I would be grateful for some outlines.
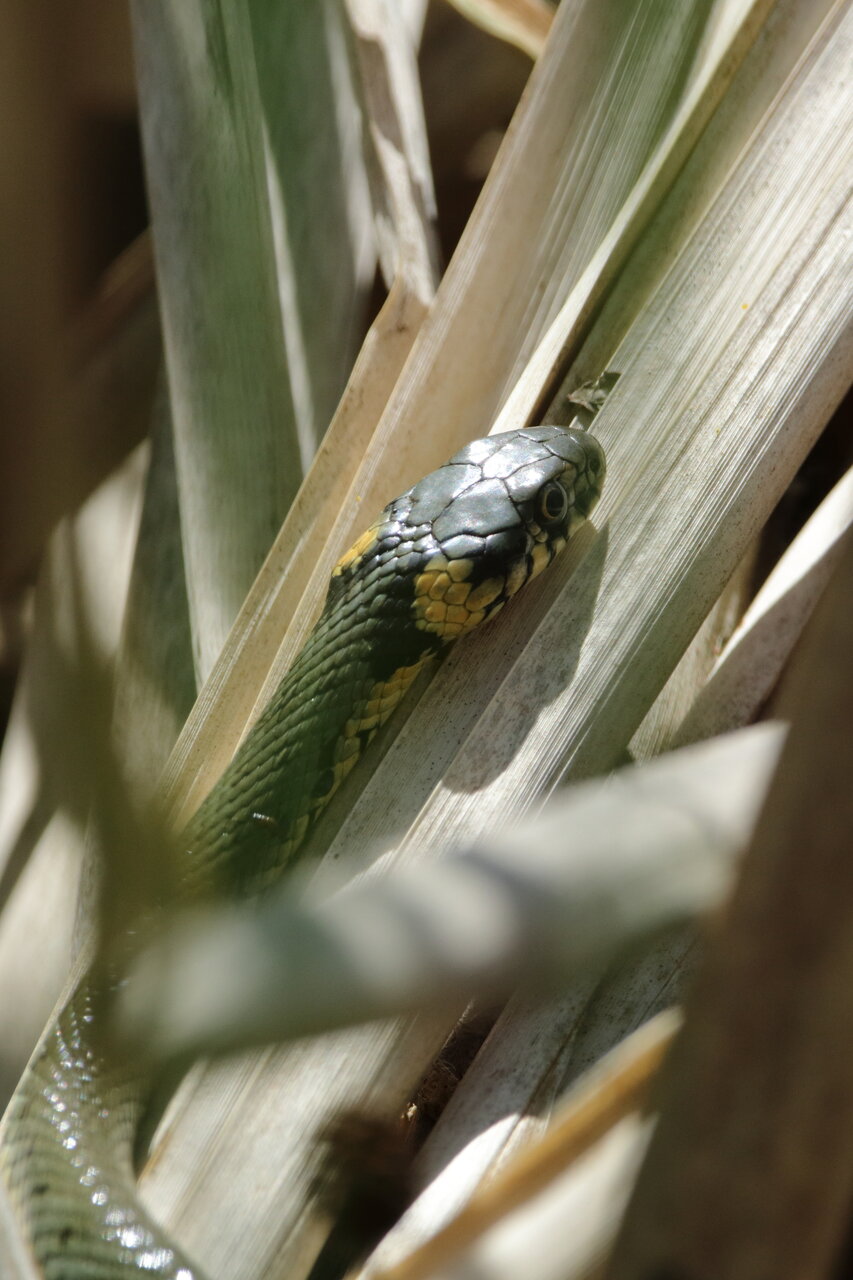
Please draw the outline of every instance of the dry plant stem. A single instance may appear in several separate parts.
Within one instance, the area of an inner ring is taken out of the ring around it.
[[[757,545],[757,540],[743,558],[658,697],[631,740],[629,750],[635,759],[651,758],[672,747],[674,734],[714,666],[726,641],[730,638],[743,614],[750,597]],[[728,727],[739,728],[740,721]]]
[[[848,535],[843,558],[815,615],[797,664],[790,736],[733,899],[711,942],[689,1005],[684,1033],[674,1054],[661,1097],[662,1113],[609,1273],[616,1280],[666,1274],[690,1280],[750,1280],[781,1275],[827,1277],[847,1233],[853,1185],[853,1100],[848,1067],[853,1041],[853,867],[848,850],[853,821],[850,731],[853,715],[853,536]]]
[[[625,198],[661,125],[659,101],[648,95],[621,125],[625,163],[614,168],[605,152],[589,157],[580,131],[588,116],[606,110],[600,85],[618,76],[627,53],[602,47],[598,7],[591,2],[582,14],[565,17],[540,68],[543,78],[538,101],[532,94],[521,116],[443,284],[441,300],[383,414],[384,406],[423,317],[424,289],[410,273],[424,257],[401,255],[400,278],[367,342],[316,464],[244,607],[224,651],[180,739],[169,769],[169,788],[183,815],[194,809],[227,763],[249,718],[249,712],[278,681],[316,618],[333,563],[377,508],[476,434],[487,431],[503,390],[557,309],[560,286],[569,287],[582,269],[584,252]],[[400,212],[398,236],[412,223],[411,180],[396,164],[385,172],[389,207]],[[658,59],[688,65],[696,38],[690,22],[685,33],[674,32]],[[530,163],[555,152],[568,154],[565,181],[543,160],[542,175],[552,189],[538,193],[529,182]],[[568,179],[572,162],[585,167],[584,197]],[[365,447],[380,412],[383,419],[365,458]],[[500,316],[500,326],[483,326],[481,315]],[[283,630],[294,619],[274,663]],[[570,243],[563,243],[569,219],[573,228]],[[416,173],[420,157],[415,153],[408,162]],[[538,298],[535,315],[526,299]],[[410,133],[397,124],[403,140]],[[316,554],[322,536],[327,545]]]
[[[840,558],[847,532],[853,523],[853,470],[849,471],[835,486],[784,553],[761,588],[734,635],[717,660],[705,684],[673,737],[672,746],[682,745],[721,733],[746,722],[755,716],[772,691],[787,660]]]
[[[729,888],[735,860],[746,844],[784,736],[783,726],[767,724],[572,788],[532,819],[481,838],[473,848],[440,861],[348,885],[326,902],[304,902],[298,886],[289,886],[261,906],[203,911],[172,921],[156,946],[135,964],[119,996],[119,1017],[139,1054],[182,1059],[310,1034],[424,1007],[466,1000],[472,994],[504,993],[524,982],[565,983],[625,953],[714,907]]]
[[[61,523],[49,541],[35,595],[35,621],[21,673],[0,760],[0,1006],[7,1011],[0,1060],[0,1091],[15,1083],[67,975],[83,844],[80,820],[93,791],[66,682],[80,665],[80,643],[75,615],[80,610],[94,638],[98,659],[109,665],[117,649],[136,532],[144,472],[144,458],[137,454],[92,496],[76,516]],[[84,600],[82,609],[71,588],[78,572]]]
[[[717,43],[704,47],[690,81],[646,165],[613,218],[594,255],[572,289],[501,410],[495,430],[532,422],[538,406],[555,396],[562,374],[584,338],[596,309],[600,307],[621,268],[669,190],[750,49],[773,4],[773,0],[756,0],[751,4],[731,8],[738,18],[722,47]],[[708,19],[713,6],[709,6],[704,15]]]
[[[538,1196],[520,1210],[500,1220],[461,1257],[441,1272],[441,1280],[470,1280],[471,1275],[486,1275],[492,1280],[517,1280],[522,1275],[528,1280],[552,1280],[600,1280],[602,1265],[623,1214],[654,1125],[650,1116],[634,1112],[618,1121],[584,1154]]]
[[[384,1270],[371,1271],[371,1280],[424,1280],[464,1252],[483,1232],[536,1195],[621,1119],[644,1105],[651,1082],[657,1073],[679,1027],[678,1016],[667,1012],[640,1029],[596,1068],[588,1081],[582,1081],[552,1120],[544,1136],[521,1152],[472,1198],[463,1211],[428,1242],[401,1263]]]
[[[180,530],[179,500],[174,462],[174,442],[167,394],[163,379],[152,416],[150,458],[116,668],[114,707],[114,740],[125,780],[141,813],[159,801],[156,791],[159,776],[196,696],[190,624]],[[121,859],[127,855],[122,849],[102,850],[105,856]]]
[[[392,218],[383,238],[385,266],[393,273],[388,296],[367,335],[334,418],[318,450],[311,469],[245,601],[229,638],[187,721],[169,765],[166,781],[168,795],[179,803],[179,819],[192,812],[224,768],[257,713],[262,690],[283,671],[276,659],[283,633],[289,635],[291,657],[313,625],[322,600],[316,599],[312,608],[299,606],[314,564],[316,548],[322,545],[346,501],[351,478],[361,461],[431,303],[435,285],[426,140],[413,73],[407,82],[399,70],[412,65],[396,18],[381,29],[363,0],[351,0],[358,48],[371,47],[374,57],[362,61],[365,78],[363,90],[375,149],[372,168],[375,198]],[[356,494],[354,521],[369,519]],[[343,541],[336,547],[335,558],[346,548]]]
[[[416,48],[407,33],[403,13],[392,0],[346,0],[345,7],[358,66],[360,89],[371,146],[366,157],[374,205],[380,264],[388,287],[401,277],[426,308],[432,301],[439,274],[439,252],[433,224],[436,212],[422,104],[419,90]]]
[[[540,1003],[526,1023],[530,1034],[529,1057],[540,1060],[534,1065],[523,1059],[519,1036],[504,1065],[504,1078],[480,1079],[483,1095],[472,1087],[456,1107],[457,1091],[452,1100],[454,1119],[442,1117],[444,1148],[438,1155],[431,1140],[416,1162],[415,1179],[425,1190],[380,1244],[364,1268],[363,1280],[373,1280],[374,1273],[393,1268],[427,1241],[464,1208],[483,1183],[510,1162],[543,1132],[553,1111],[560,1106],[570,1084],[560,1073],[559,1043],[556,1058],[547,1054],[549,1035],[554,1043],[549,1016],[555,1005]],[[633,1183],[648,1134],[648,1123],[635,1114],[615,1126],[524,1210],[497,1224],[448,1270],[454,1279],[481,1271],[497,1280],[533,1275],[533,1258],[548,1259],[544,1268],[554,1280],[586,1275],[585,1263],[611,1244]],[[511,1094],[506,1077],[515,1075],[534,1082],[533,1092]],[[503,1258],[507,1234],[528,1243],[515,1249],[516,1266]],[[556,1240],[539,1234],[543,1216],[555,1222]],[[613,1045],[612,1040],[605,1050],[594,1053],[585,1065],[592,1068]]]
[[[718,132],[710,161],[714,184],[704,183],[702,216],[690,209],[688,243],[625,343],[622,378],[596,424],[609,450],[610,466],[601,519],[612,511],[607,554],[593,618],[569,690],[551,705],[553,664],[584,614],[580,600],[593,565],[587,555],[575,572],[565,613],[552,604],[553,623],[541,629],[547,661],[516,666],[500,692],[503,715],[494,700],[435,794],[416,824],[421,843],[465,837],[467,821],[504,820],[509,802],[520,803],[534,779],[553,767],[561,734],[573,744],[568,759],[574,768],[607,768],[637,722],[626,723],[633,706],[639,719],[660,687],[643,684],[664,653],[677,654],[761,525],[846,387],[850,359],[849,292],[839,298],[838,283],[848,278],[841,234],[848,204],[847,152],[839,156],[834,193],[811,184],[817,202],[789,219],[808,182],[801,168],[809,155],[830,156],[849,132],[845,83],[849,30],[839,7],[804,59],[802,44],[763,47],[733,105],[746,106],[747,135],[740,135],[740,112],[735,109],[737,165]],[[684,962],[682,953],[663,976],[652,963],[618,1008],[593,1007],[595,991],[573,989],[560,1012],[562,1042],[552,1048],[571,1073],[580,1029],[596,1032],[585,1040],[599,1046],[659,999],[662,986],[673,985]],[[437,757],[442,743],[426,737],[426,712],[447,681],[448,698],[433,706],[439,724],[458,726],[480,670],[461,669],[456,682],[448,663],[398,740],[395,801],[402,805],[399,779],[415,761]],[[541,1030],[548,1031],[547,1009],[536,1024],[523,1006],[501,1026],[503,1055],[492,1073],[498,1117],[519,1109],[512,1070]],[[521,717],[534,689],[546,707],[501,781],[476,790],[477,812],[466,791],[485,772],[484,753],[507,732],[514,710]],[[389,839],[377,809],[389,779],[378,776],[365,792],[361,823],[349,823],[349,841]],[[480,1144],[470,1163],[487,1171],[491,1149]],[[699,554],[691,566],[677,564],[691,541]],[[778,79],[778,52],[797,74]],[[630,679],[621,675],[623,638],[630,656]],[[798,41],[813,39],[814,28],[793,25]],[[762,67],[772,67],[769,114]],[[679,460],[653,444],[665,435]],[[685,433],[694,433],[695,457],[685,453]],[[746,287],[751,306],[744,312],[736,294]],[[820,275],[828,286],[820,301],[813,290]],[[608,747],[602,731],[621,722]],[[687,501],[677,478],[679,473],[691,488]],[[763,432],[775,418],[774,443]],[[580,712],[589,698],[595,713]],[[720,540],[709,541],[712,523]]]
[[[544,0],[449,0],[464,16],[498,38],[516,45],[534,59],[540,55],[554,19],[554,9]]]
[[[267,192],[261,115],[248,9],[214,0],[144,0],[132,6],[141,113],[165,349],[174,422],[188,586],[198,672],[206,676],[300,482],[301,470],[277,290],[273,236]]]
[[[278,683],[322,604],[333,564],[370,515],[476,435],[488,433],[498,408],[567,293],[586,266],[588,256],[629,193],[659,135],[670,124],[674,99],[691,65],[704,10],[694,6],[677,24],[662,22],[663,9],[628,5],[635,20],[631,41],[624,35],[624,12],[618,5],[603,27],[598,0],[587,0],[576,10],[570,5],[557,19],[547,53],[533,73],[528,90],[476,210],[442,282],[440,295],[390,399],[366,455],[350,476],[351,483],[314,565],[295,620],[267,677],[258,706]],[[632,108],[616,111],[608,90],[625,81]],[[603,112],[608,121],[610,148],[588,138]],[[564,156],[562,167],[552,165],[555,153]],[[583,183],[572,182],[574,169],[583,174]],[[612,149],[619,153],[621,164],[613,164]]]

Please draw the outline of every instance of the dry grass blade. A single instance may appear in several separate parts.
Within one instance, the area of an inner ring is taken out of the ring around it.
[[[74,620],[79,604],[92,635],[98,661],[109,665],[118,647],[139,511],[145,458],[137,457],[93,495],[74,519],[63,522],[51,538],[37,587],[34,628],[18,686],[0,761],[0,845],[4,862],[0,886],[4,906],[0,922],[0,1002],[7,1012],[3,1040],[2,1087],[7,1093],[16,1082],[66,978],[72,946],[78,884],[83,853],[83,831],[79,822],[92,794],[91,780],[77,774],[78,789],[72,797],[59,789],[71,760],[86,771],[69,694],[62,678],[79,667],[80,643]],[[79,570],[82,604],[74,599],[73,584]],[[79,816],[71,821],[69,809]]]
[[[853,676],[848,658],[853,646],[853,539],[848,533],[842,560],[811,624],[797,666],[791,732],[737,890],[709,948],[688,1007],[686,1025],[661,1096],[662,1116],[608,1275],[627,1279],[652,1273],[724,1275],[734,1280],[760,1275],[832,1276],[848,1236],[853,1174],[853,1116],[846,1047],[853,1042],[850,999],[852,873],[848,847],[853,820],[849,726],[853,717]]]
[[[727,179],[698,225],[694,213],[686,246],[624,345],[623,376],[598,420],[612,464],[601,517],[610,516],[606,560],[603,531],[540,630],[539,643],[512,666],[511,619],[479,640],[476,672],[457,654],[440,673],[397,742],[393,781],[380,769],[343,833],[340,848],[392,842],[395,818],[382,799],[392,791],[397,812],[409,802],[399,777],[417,776],[419,789],[430,786],[425,760],[444,775],[405,840],[407,850],[467,837],[487,816],[500,821],[566,764],[590,772],[612,762],[683,648],[691,632],[756,532],[846,386],[850,355],[849,295],[837,295],[846,253],[842,228],[848,200],[847,154],[835,150],[849,133],[848,100],[837,92],[848,51],[847,20],[838,12],[817,35],[746,151],[726,170],[711,150],[718,176]],[[465,706],[474,706],[492,644],[510,674],[454,761],[447,726],[465,731]],[[511,738],[516,715],[524,727],[524,745],[496,777],[491,751]],[[530,1020],[505,1027],[506,1064],[529,1050]],[[573,1036],[591,992],[568,995],[559,1023],[566,1038]],[[654,1001],[660,974],[651,964],[626,1016]],[[579,654],[566,652],[566,637],[575,634],[593,612]],[[751,304],[746,312],[732,296],[733,279]],[[443,733],[428,734],[432,716]],[[779,207],[792,215],[779,225]]]
[[[172,425],[165,387],[161,385],[150,424],[151,450],[117,663],[114,702],[114,739],[125,779],[139,809],[155,801],[158,778],[196,696],[189,611],[186,591]],[[104,850],[105,856],[122,859],[123,850]]]
[[[541,65],[539,92],[532,92],[443,284],[440,298],[365,454],[364,449],[422,315],[423,290],[407,277],[390,296],[376,332],[370,336],[327,441],[287,527],[277,541],[194,716],[182,736],[170,773],[170,786],[183,808],[192,809],[221,771],[246,724],[249,694],[261,703],[277,683],[316,617],[334,561],[389,497],[448,456],[473,436],[485,433],[506,389],[584,266],[591,247],[627,195],[671,109],[670,97],[689,67],[701,22],[699,12],[662,34],[655,16],[637,23],[629,42],[620,27],[621,7],[602,33],[597,5],[591,3],[563,21]],[[624,117],[608,102],[613,83],[624,83],[631,104]],[[590,126],[603,112],[608,124],[607,144],[587,140]],[[405,187],[389,185],[389,205],[406,217]],[[556,174],[544,157],[562,154],[565,166]],[[409,153],[409,165],[418,173],[421,156]],[[285,624],[294,620],[274,661]]]
[[[632,737],[629,747],[632,757],[641,760],[653,757],[670,748],[674,733],[691,707],[723,648],[736,628],[752,596],[754,568],[758,541],[747,552],[656,700]]]
[[[562,779],[610,769],[626,746],[845,388],[852,348],[848,231],[853,120],[846,80],[853,44],[851,8],[840,0],[733,0],[673,6],[663,0],[585,0],[561,6],[519,114],[434,304],[429,182],[410,34],[392,0],[350,0],[346,11],[365,115],[381,261],[392,285],[311,474],[266,563],[169,766],[170,800],[185,813],[210,785],[314,620],[333,560],[384,500],[499,418],[500,427],[522,426],[550,400],[609,365],[622,375],[596,422],[611,464],[601,514],[557,567],[483,635],[471,637],[444,665],[383,760],[316,840],[332,844],[320,886],[377,858],[423,860],[539,804]],[[287,471],[294,477],[320,403],[321,367],[352,338],[350,318],[325,331],[316,294],[301,308],[297,233],[270,123],[271,79],[255,80],[259,38],[276,28],[259,61],[269,69],[282,33],[301,8],[341,55],[343,8],[255,1],[250,12],[211,0],[135,0],[151,171],[200,665],[205,672],[282,512],[275,486],[279,409],[288,404]],[[314,1132],[339,1105],[367,1101],[388,1115],[404,1103],[448,1025],[445,1015],[333,1034],[321,1041],[198,1071],[175,1103],[142,1184],[159,1216],[213,1274],[307,1276],[326,1233],[312,1185]],[[532,1011],[516,997],[481,1056],[470,1089],[507,1061],[522,1070],[489,1099],[504,1117],[515,1114],[517,1098],[545,1100],[617,1034],[618,1017],[579,1027],[599,978],[576,983],[557,1006]],[[232,536],[222,511],[242,495],[238,548],[222,582],[218,540]],[[662,1000],[660,977],[647,967],[629,1017]],[[608,1167],[623,1178],[643,1139],[636,1124]],[[140,757],[138,773],[147,780],[171,730],[162,726]],[[497,1152],[484,1141],[466,1172],[469,1188]],[[609,1232],[616,1193],[591,1221],[600,1241]],[[213,465],[198,468],[212,425],[220,432]],[[348,248],[359,265],[370,259],[373,232]],[[366,178],[357,157],[352,191],[366,198]]]
[[[853,469],[840,480],[783,555],[763,585],[732,638],[719,657],[706,683],[674,737],[673,745],[699,740],[749,722],[773,690],[785,663],[842,554],[846,535],[853,522]]]
[[[505,1165],[497,1176],[474,1196],[464,1210],[424,1246],[404,1260],[392,1266],[368,1266],[361,1275],[378,1280],[425,1280],[457,1261],[482,1233],[538,1194],[621,1119],[644,1106],[649,1090],[681,1023],[677,1014],[670,1012],[657,1017],[612,1052],[577,1085],[553,1117],[544,1135]]]
[[[268,200],[262,120],[248,10],[211,0],[188,5],[166,0],[132,5],[142,122],[181,497],[188,586],[197,667],[203,678],[208,672],[302,478],[277,288],[273,233]]]
[[[627,257],[656,213],[727,90],[740,64],[749,53],[772,6],[772,0],[745,1],[686,7],[693,23],[681,12],[685,37],[693,37],[686,46],[695,56],[687,82],[670,88],[674,108],[661,121],[646,163],[609,221],[578,279],[573,284],[534,354],[518,378],[496,422],[495,430],[532,421],[546,394],[553,393],[567,362],[574,356],[594,316],[623,267]],[[618,326],[630,323],[639,299],[617,319],[612,310],[606,329],[611,351],[622,331]],[[610,360],[606,358],[579,377],[576,368],[563,390],[570,390],[589,377],[595,377]],[[654,13],[656,24],[670,25],[671,10]],[[549,408],[548,416],[559,415],[562,397],[558,395]],[[620,14],[624,30],[631,31],[627,13]],[[660,266],[666,262],[666,252],[661,255]]]
[[[325,903],[302,905],[293,890],[248,911],[236,907],[176,920],[154,950],[140,958],[120,993],[119,1018],[143,1054],[183,1059],[308,1034],[433,1004],[454,1006],[472,994],[503,993],[529,981],[565,982],[636,947],[642,941],[712,908],[730,883],[733,860],[745,845],[784,736],[780,725],[757,728],[571,789],[535,820],[487,837],[459,856],[348,887]]]
[[[353,38],[362,54],[362,93],[375,149],[370,167],[377,207],[388,211],[391,221],[383,236],[383,258],[390,275],[390,292],[366,339],[334,417],[314,459],[314,463],[240,611],[237,621],[184,729],[168,768],[167,789],[184,815],[195,807],[225,766],[249,723],[271,668],[277,671],[276,658],[283,634],[290,628],[290,656],[313,625],[317,607],[298,608],[312,565],[312,552],[323,540],[347,500],[348,488],[430,305],[435,283],[433,235],[430,219],[432,199],[426,142],[411,43],[396,11],[352,0]]]
[[[473,1271],[492,1280],[514,1280],[521,1275],[539,1280],[601,1280],[601,1266],[625,1208],[653,1128],[652,1118],[634,1111],[612,1125],[599,1139],[533,1199],[500,1219],[464,1252],[430,1275],[432,1280],[469,1280]]]
[[[540,55],[554,19],[554,9],[544,0],[450,0],[464,16],[499,38],[516,45],[534,59]]]
[[[668,128],[680,88],[688,74],[702,28],[703,6],[694,6],[675,23],[668,22],[664,9],[619,1],[603,28],[599,6],[590,2],[561,14],[476,210],[442,282],[440,293],[356,473],[322,551],[318,551],[299,611],[300,622],[287,635],[260,697],[263,702],[278,682],[322,602],[336,558],[392,495],[441,463],[468,440],[491,429],[494,416],[548,326],[643,167],[661,132]]]
[[[380,261],[387,284],[400,278],[426,307],[431,303],[438,275],[438,249],[434,232],[435,202],[417,70],[416,47],[407,33],[404,14],[387,0],[346,0],[346,10],[355,47],[371,149],[367,171],[372,183]]]
[[[800,417],[794,404],[785,429],[799,457],[804,455],[814,437],[808,426],[808,415],[815,410],[814,430],[828,417],[833,405],[845,387],[849,365],[849,341],[843,309],[850,305],[846,298],[834,318],[819,305],[813,314],[828,325],[829,348],[817,334],[817,347],[825,353],[822,366],[836,385],[829,399],[821,405],[821,378],[809,382],[818,366],[811,361],[807,350],[802,350],[797,384],[786,391],[783,385],[778,387],[778,400],[771,387],[778,376],[787,377],[783,346],[766,362],[774,342],[783,336],[797,345],[796,331],[808,342],[809,322],[803,314],[803,327],[788,323],[775,300],[794,300],[784,281],[796,279],[802,300],[807,302],[816,279],[804,260],[792,255],[771,294],[765,296],[770,309],[752,332],[752,357],[737,342],[731,351],[731,363],[720,360],[719,350],[709,337],[695,311],[688,327],[698,338],[696,345],[674,319],[682,304],[675,300],[678,295],[687,302],[687,292],[693,288],[697,311],[706,306],[706,317],[719,337],[719,322],[728,323],[745,338],[745,328],[739,321],[750,314],[732,296],[755,300],[755,292],[741,294],[771,241],[780,251],[774,271],[786,260],[789,246],[796,241],[796,232],[785,226],[785,245],[775,239],[780,225],[778,210],[790,207],[776,184],[784,177],[785,190],[805,192],[800,167],[814,140],[807,117],[803,114],[799,131],[789,132],[788,123],[800,117],[810,100],[809,84],[822,84],[826,102],[833,104],[824,120],[824,146],[831,150],[834,138],[842,136],[846,126],[830,118],[833,112],[846,111],[847,93],[840,93],[839,69],[846,55],[843,7],[834,7],[830,18],[821,29],[818,14],[790,5],[782,6],[746,61],[718,115],[710,126],[660,214],[655,236],[639,249],[602,316],[600,337],[595,330],[583,361],[615,363],[607,343],[610,312],[614,312],[617,325],[638,294],[643,298],[660,279],[661,259],[666,262],[681,234],[694,234],[689,257],[693,265],[681,264],[683,288],[679,285],[676,296],[668,290],[654,301],[655,310],[637,330],[637,337],[645,340],[641,353],[641,366],[646,363],[651,377],[632,387],[629,373],[625,373],[602,417],[607,418],[630,387],[631,394],[615,427],[621,452],[623,432],[634,432],[636,472],[625,454],[620,456],[617,485],[624,479],[627,493],[635,485],[637,535],[634,541],[629,524],[623,526],[631,549],[624,560],[618,555],[616,537],[611,537],[610,561],[614,567],[599,595],[601,614],[595,623],[603,661],[598,689],[604,714],[577,724],[577,710],[587,695],[577,682],[563,699],[569,718],[569,732],[578,733],[585,752],[594,745],[594,735],[605,726],[611,714],[627,715],[648,669],[662,658],[665,647],[675,638],[661,611],[661,602],[666,601],[676,623],[684,624],[683,636],[701,613],[696,601],[684,594],[689,578],[678,578],[677,560],[692,539],[703,552],[696,566],[695,586],[709,601],[717,586],[706,577],[723,568],[720,557],[726,538],[736,533],[744,547],[774,501],[772,493],[762,493],[762,474],[776,465],[771,452],[762,463],[755,452],[743,468],[726,450],[746,418],[750,419],[749,431],[758,428],[757,413],[773,413],[771,401],[784,406],[785,396],[799,396],[807,411]],[[521,1002],[508,1012],[494,1041],[493,1073],[490,1077],[486,1054],[480,1088],[488,1076],[495,1091],[495,1106],[515,1107],[512,1081],[521,1052],[527,1054],[532,1038],[544,1044],[541,1071],[547,1073],[549,1060],[561,1059],[563,1072],[573,1075],[576,1061],[584,1062],[587,1052],[599,1052],[662,1002],[672,1002],[689,953],[689,940],[681,940],[664,955],[649,955],[648,961],[600,984],[593,982],[568,994],[564,1001],[542,1013]],[[655,457],[652,442],[658,431],[673,431],[672,443],[678,450],[677,398],[673,398],[670,379],[682,356],[696,362],[697,387],[704,383],[700,395],[686,398],[688,420],[711,414],[699,434],[720,445],[705,462],[692,462],[681,452],[678,470],[664,453]],[[669,496],[655,493],[654,482],[670,474],[677,485],[677,475],[689,476],[695,508],[684,527],[674,524],[667,536],[666,519],[673,510]],[[657,619],[661,628],[636,639],[634,668],[620,691],[617,680],[608,686],[609,672],[616,672],[620,642],[648,609],[647,617]],[[726,223],[716,213],[703,232],[700,217],[704,201],[710,201],[736,155],[744,166],[741,178],[718,208],[729,202],[730,212]],[[746,245],[744,259],[734,263],[718,252],[736,223],[744,230],[755,214],[758,237],[766,240],[765,250],[755,253]],[[740,495],[739,511],[723,530],[723,543],[716,545],[705,537],[710,534],[707,505],[716,506],[726,487]],[[477,1099],[467,1088],[463,1083],[459,1113],[454,1109],[454,1124],[464,1123],[465,1109],[477,1111]],[[669,586],[662,584],[657,604],[642,589],[647,588],[672,566],[677,571]],[[753,193],[765,182],[766,214],[774,231],[765,237],[758,202],[753,200]],[[588,678],[594,677],[596,647],[591,632],[584,645]],[[549,631],[549,644],[555,651],[573,615],[567,612],[560,626]],[[661,357],[655,356],[651,324],[654,313],[661,317]],[[547,744],[559,731],[556,717],[548,717],[541,726],[543,744]],[[837,270],[839,280],[847,279],[838,256],[825,277],[831,295],[834,291],[833,277]],[[771,390],[771,400],[761,393],[755,402],[748,390],[750,376],[746,371],[752,363],[755,369],[755,389]],[[614,449],[610,447],[611,466],[605,508],[619,497],[614,492]],[[617,597],[637,585],[639,593],[623,614]],[[847,197],[842,161],[838,174],[843,208]],[[715,280],[719,285],[718,297],[702,293]],[[814,65],[815,53],[823,50],[826,69]],[[641,713],[649,693],[640,697],[634,714]],[[840,227],[835,214],[829,214],[828,227]],[[804,56],[803,41],[813,41],[810,54]],[[727,397],[736,415],[729,419],[725,405]],[[450,809],[453,791],[447,791],[443,803]],[[764,159],[757,169],[750,168],[764,150]],[[823,199],[822,189],[815,183],[810,190]],[[821,233],[812,244],[822,252]],[[792,456],[786,466],[792,470],[797,460]],[[634,422],[631,407],[639,411],[639,419]],[[733,564],[738,551],[730,545]],[[652,406],[647,402],[650,392],[656,399]],[[503,1080],[511,1082],[502,1094]],[[739,411],[734,404],[743,395]],[[485,1151],[483,1167],[487,1167],[488,1155]],[[784,115],[779,109],[788,101]],[[810,215],[803,209],[806,225]],[[756,184],[747,176],[752,171]],[[485,732],[479,742],[488,741]]]

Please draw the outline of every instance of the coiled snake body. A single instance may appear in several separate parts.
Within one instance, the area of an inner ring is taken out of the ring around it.
[[[603,450],[587,432],[546,425],[475,441],[388,506],[335,567],[322,616],[258,722],[180,838],[179,902],[215,895],[252,896],[272,883],[286,870],[310,828],[377,729],[392,713],[426,660],[499,611],[516,592],[550,562],[597,501],[605,473]],[[29,1063],[4,1121],[2,1166],[16,1208],[46,1280],[128,1280],[133,1274],[167,1280],[200,1280],[201,1273],[165,1236],[137,1201],[133,1165],[133,1139],[148,1097],[148,1084],[100,1046],[94,1000],[96,978],[84,979]]]

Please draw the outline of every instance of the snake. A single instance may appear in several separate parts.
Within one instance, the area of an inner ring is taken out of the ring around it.
[[[496,616],[524,585],[545,569],[591,512],[601,492],[606,469],[603,449],[586,430],[545,424],[472,440],[446,463],[390,503],[336,564],[320,618],[255,724],[176,842],[177,869],[168,907],[216,899],[251,899],[273,885],[290,867],[309,832],[378,730],[400,703],[426,662],[443,656],[455,641]],[[0,1166],[25,1238],[45,1280],[203,1280],[203,1273],[155,1222],[137,1197],[133,1145],[151,1096],[152,1082],[102,1033],[104,984],[117,981],[96,966],[87,972],[42,1038],[14,1094],[3,1122]]]

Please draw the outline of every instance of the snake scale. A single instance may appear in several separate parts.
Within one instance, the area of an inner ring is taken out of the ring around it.
[[[427,659],[444,653],[451,642],[497,614],[522,585],[546,567],[592,510],[606,474],[603,451],[588,432],[551,425],[520,430],[471,442],[443,466],[389,504],[334,568],[322,616],[257,723],[180,837],[177,905],[215,896],[251,897],[274,883],[292,862],[306,835],[375,732],[396,707]],[[147,1081],[100,1042],[97,1000],[106,979],[95,970],[85,977],[41,1042],[22,1078],[3,1123],[2,1168],[27,1239],[46,1280],[127,1280],[134,1275],[169,1280],[201,1280],[201,1273],[151,1219],[136,1197],[132,1144],[151,1090]]]

